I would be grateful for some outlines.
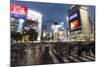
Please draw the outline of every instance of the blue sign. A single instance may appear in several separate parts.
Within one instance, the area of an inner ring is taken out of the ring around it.
[[[26,15],[15,14],[11,13],[11,17],[13,17],[25,19],[26,17]]]
[[[77,17],[78,16],[76,12],[74,15],[73,13],[72,17],[71,15],[69,19],[71,20]]]

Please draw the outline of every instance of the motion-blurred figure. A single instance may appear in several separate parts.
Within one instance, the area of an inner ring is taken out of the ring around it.
[[[36,41],[38,36],[38,34],[34,28],[30,28],[28,32],[29,36],[29,41]]]

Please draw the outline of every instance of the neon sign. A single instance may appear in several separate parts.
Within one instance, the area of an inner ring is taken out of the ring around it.
[[[71,15],[69,19],[71,20],[77,17],[78,16],[76,12],[74,15],[73,13],[72,17]]]
[[[28,8],[25,6],[18,5],[12,4],[11,5],[11,16],[19,18],[21,18],[25,19],[27,14]]]

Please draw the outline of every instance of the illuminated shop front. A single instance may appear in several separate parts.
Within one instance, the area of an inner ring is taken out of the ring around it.
[[[17,32],[21,34],[21,35],[25,35],[24,34],[25,31],[29,31],[30,28],[33,28],[38,34],[36,35],[38,35],[36,39],[34,39],[40,41],[41,40],[41,36],[42,24],[42,14],[39,13],[39,12],[32,10],[29,8],[25,6],[13,4],[11,4],[11,15],[10,13],[11,17],[11,32],[12,30],[16,33]],[[20,40],[23,39],[22,37]],[[28,33],[27,35],[29,35]],[[34,33],[33,34],[34,36]]]

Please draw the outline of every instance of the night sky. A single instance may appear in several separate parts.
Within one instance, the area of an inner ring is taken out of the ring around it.
[[[59,23],[58,24],[62,22],[64,22],[64,26],[66,31],[67,25],[68,24],[66,19],[67,13],[69,9],[72,5],[73,4],[64,4],[50,3],[46,3],[34,2],[20,1],[16,1],[12,0],[11,3],[14,3],[18,5],[22,5],[26,6],[30,9],[34,10],[41,13],[43,16],[43,17],[42,21],[44,25],[46,25],[48,30],[52,29],[51,28],[51,24],[54,24],[52,22],[48,22],[48,20],[54,21]],[[88,10],[90,14],[90,15],[94,21],[95,15],[95,7],[93,6],[89,6],[88,4],[87,8],[88,6]]]

